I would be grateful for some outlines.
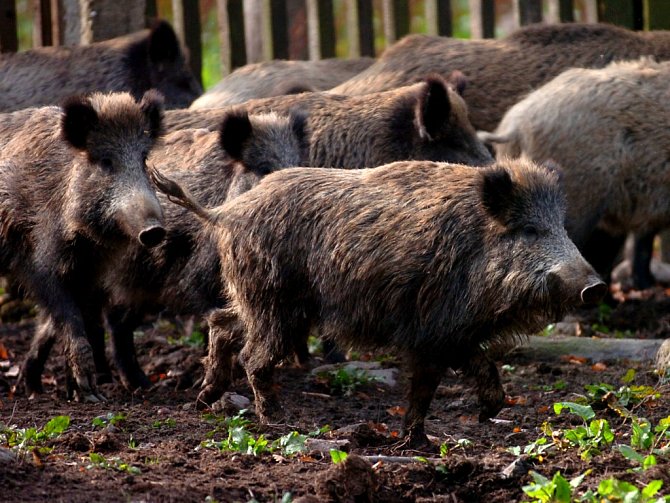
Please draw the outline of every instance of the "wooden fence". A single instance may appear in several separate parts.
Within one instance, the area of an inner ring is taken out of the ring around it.
[[[426,33],[448,36],[454,33],[452,10],[458,0],[427,0],[415,4],[410,0],[210,0],[207,4],[216,10],[222,69],[223,75],[248,62],[295,57],[317,59],[335,56],[336,41],[335,8],[346,11],[346,39],[349,57],[375,56],[375,36],[382,36],[386,47],[410,31],[410,5],[422,5]],[[161,13],[158,8],[163,2],[155,0],[29,0],[32,14],[34,46],[86,43],[111,37],[139,29]],[[658,29],[670,27],[670,0],[508,0],[512,6],[513,25],[518,26],[542,21],[552,23],[574,21],[576,9],[579,4],[580,21],[614,23],[634,29]],[[200,0],[171,0],[172,21],[178,34],[189,48],[194,71],[200,76],[202,63],[201,4]],[[467,0],[470,22],[470,33],[472,38],[493,37],[497,20],[495,0]],[[0,50],[6,52],[16,51],[18,47],[16,5],[15,0],[0,0]],[[379,32],[375,33],[375,19],[381,20]]]

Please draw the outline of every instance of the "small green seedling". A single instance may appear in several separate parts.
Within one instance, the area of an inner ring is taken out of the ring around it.
[[[176,338],[168,335],[166,339],[169,345],[173,345],[186,346],[196,348],[203,348],[205,345],[205,334],[197,330],[195,330],[188,336],[184,335]]]
[[[103,428],[110,426],[115,426],[126,420],[127,416],[123,413],[118,413],[108,412],[105,416],[101,416],[95,417],[92,421],[92,425],[96,427]]]
[[[582,474],[569,480],[562,476],[560,472],[555,473],[551,480],[534,471],[529,472],[534,480],[528,485],[521,488],[531,498],[533,503],[571,503],[573,499],[573,493],[591,471],[588,470]]]
[[[562,447],[570,446],[579,448],[581,458],[586,461],[590,460],[594,455],[600,454],[602,448],[606,447],[612,444],[614,437],[608,421],[604,419],[594,419],[595,414],[590,406],[585,406],[571,402],[554,403],[554,410],[556,414],[560,414],[562,410],[566,409],[582,418],[584,422],[584,426],[579,426],[575,428],[562,431],[562,440],[558,435],[554,435],[554,442],[559,444]]]
[[[152,428],[158,429],[163,428],[172,428],[176,427],[176,421],[172,418],[167,418],[163,420],[157,420],[152,423]]]
[[[92,451],[89,455],[90,464],[86,466],[86,469],[90,469],[94,468],[114,470],[135,475],[141,473],[140,469],[129,464],[123,461],[118,457],[110,458],[106,458],[101,454]]]

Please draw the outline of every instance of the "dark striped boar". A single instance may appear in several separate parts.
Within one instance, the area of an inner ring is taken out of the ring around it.
[[[668,86],[670,79],[670,62],[658,63],[646,58],[637,61],[613,63],[603,69],[570,69],[528,96],[508,111],[494,134],[481,134],[488,141],[496,142],[497,155],[504,157],[524,155],[538,162],[551,159],[562,166],[561,182],[567,196],[567,213],[566,224],[569,234],[586,257],[604,277],[609,278],[613,263],[628,233],[635,233],[638,237],[633,265],[633,282],[639,288],[649,287],[655,283],[649,268],[654,234],[670,225],[670,166],[667,161],[670,150],[670,104]],[[602,246],[602,231],[613,239],[609,251]]]
[[[44,47],[0,56],[0,111],[7,112],[29,107],[58,104],[68,96],[94,92],[113,92],[127,91],[139,100],[147,89],[154,88],[164,94],[166,108],[185,108],[203,91],[187,65],[184,55],[173,29],[164,21],[155,24],[152,29],[84,46],[66,47]]]
[[[277,419],[283,411],[273,388],[273,367],[303,342],[314,325],[322,336],[358,348],[390,348],[404,355],[413,379],[403,428],[411,446],[428,443],[423,422],[437,386],[447,368],[459,369],[474,379],[481,407],[480,419],[492,418],[504,405],[504,394],[496,366],[488,357],[484,346],[538,330],[576,305],[599,300],[607,288],[568,237],[563,225],[564,201],[555,175],[544,168],[520,160],[475,170],[466,166],[421,162],[402,162],[367,170],[340,170],[288,169],[265,177],[255,188],[213,211],[204,209],[172,183],[156,174],[157,185],[211,224],[220,252],[223,275],[231,305],[226,315],[213,320],[220,343],[219,363],[227,376],[230,349],[242,334],[245,344],[239,356],[254,392],[257,416],[264,422]]]
[[[83,399],[94,401],[102,398],[97,392],[92,349],[86,337],[101,326],[100,309],[106,298],[98,280],[107,268],[121,258],[127,247],[133,243],[149,248],[158,245],[165,236],[162,210],[147,174],[145,161],[161,130],[162,101],[157,93],[149,91],[138,104],[128,93],[69,98],[63,106],[29,109],[0,116],[0,123],[13,124],[12,132],[3,131],[4,144],[0,152],[0,273],[7,276],[39,305],[42,324],[39,331],[55,332],[63,343],[69,369],[68,384],[75,387]],[[39,390],[42,361],[29,358],[23,364],[22,376],[38,376],[25,382],[30,390]]]
[[[364,70],[374,62],[374,58],[363,57],[354,59],[338,59],[334,58],[314,61],[276,60],[245,65],[231,73],[193,102],[189,109],[218,108],[243,103],[249,100],[283,95],[326,90],[338,85]]]

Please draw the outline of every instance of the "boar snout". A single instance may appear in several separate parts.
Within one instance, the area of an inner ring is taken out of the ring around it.
[[[594,277],[586,287],[580,292],[580,296],[583,303],[587,305],[592,305],[597,303],[606,295],[608,288],[606,284],[598,278]]]
[[[165,229],[159,222],[155,221],[140,232],[138,236],[138,239],[143,246],[150,248],[154,247],[161,243],[165,237],[166,233]]]

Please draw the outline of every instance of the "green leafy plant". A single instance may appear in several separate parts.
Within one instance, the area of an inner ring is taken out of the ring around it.
[[[581,484],[583,480],[590,472],[590,469],[582,474],[569,480],[562,476],[560,472],[555,473],[551,480],[532,470],[530,474],[533,480],[529,485],[522,487],[523,492],[532,498],[532,503],[570,503],[573,499],[573,491]]]
[[[335,464],[341,463],[347,459],[348,455],[346,452],[334,449],[330,449],[330,454],[332,462]]]
[[[631,424],[631,440],[630,445],[618,445],[617,448],[624,457],[640,465],[635,470],[644,470],[657,464],[657,456],[666,456],[670,450],[670,446],[667,441],[670,437],[670,416],[660,420],[656,427],[653,428],[650,422],[643,418],[633,417]]]
[[[96,427],[103,428],[111,425],[115,426],[123,422],[127,419],[126,415],[122,413],[118,413],[109,412],[105,416],[101,416],[95,417],[92,421],[92,425]]]
[[[39,429],[33,427],[29,428],[19,428],[14,425],[7,426],[0,422],[0,440],[3,445],[20,452],[25,451],[31,451],[37,449],[39,453],[43,455],[51,452],[52,448],[44,446],[44,442],[58,437],[70,426],[70,416],[56,416],[47,422],[43,428]]]
[[[332,394],[348,396],[352,395],[355,390],[362,386],[367,385],[377,380],[377,378],[371,375],[363,369],[345,366],[338,369],[317,374],[317,379],[328,386]]]
[[[554,444],[549,442],[549,440],[546,436],[542,436],[533,442],[526,445],[523,449],[519,446],[514,446],[507,449],[507,451],[516,456],[525,455],[531,459],[537,459],[542,460],[547,451],[556,448]]]
[[[588,461],[595,455],[600,454],[602,448],[606,447],[612,444],[614,437],[608,421],[604,419],[594,419],[595,414],[590,406],[586,406],[570,402],[554,403],[554,410],[556,414],[560,414],[562,410],[566,409],[582,418],[584,425],[578,427],[557,432],[553,435],[555,443],[564,448],[570,446],[579,448],[580,455],[583,460]]]
[[[205,346],[205,334],[198,330],[194,330],[190,335],[185,335],[178,337],[167,336],[166,341],[167,339],[168,344],[175,345],[187,346],[197,348],[201,348]]]
[[[232,451],[257,456],[263,454],[279,451],[286,456],[291,456],[304,451],[307,436],[294,431],[275,440],[271,441],[262,434],[256,437],[249,429],[251,422],[243,416],[247,410],[241,410],[237,415],[227,418],[213,420],[219,424],[216,430],[208,433],[208,439],[201,443],[201,447],[217,449],[222,452]],[[225,432],[226,438],[218,441],[213,439],[221,431]],[[322,431],[319,430],[313,434],[318,434]]]
[[[595,503],[603,500],[616,502],[619,501],[627,503],[655,503],[670,502],[670,496],[657,496],[663,484],[661,480],[653,480],[641,489],[630,483],[613,478],[600,481],[597,491],[598,499],[591,499]]]
[[[117,471],[124,472],[135,475],[141,473],[140,469],[123,461],[118,457],[106,458],[101,454],[93,452],[89,454],[90,464],[86,466],[87,470],[92,468],[116,470]]]

